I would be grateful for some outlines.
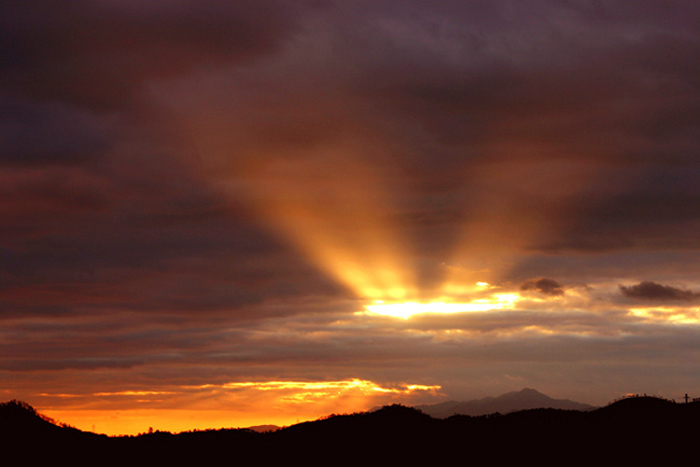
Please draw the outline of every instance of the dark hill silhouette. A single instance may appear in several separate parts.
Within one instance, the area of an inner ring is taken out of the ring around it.
[[[601,409],[600,413],[611,413],[631,415],[642,413],[646,414],[653,413],[663,413],[673,411],[678,405],[672,401],[659,397],[643,395],[645,396],[640,396],[626,397],[612,403]],[[685,404],[684,407],[695,407],[695,405],[689,405]]]
[[[0,435],[7,439],[7,437],[19,437],[28,435],[45,438],[59,437],[63,439],[68,439],[84,437],[92,437],[97,435],[79,430],[70,426],[61,424],[39,413],[32,407],[28,404],[21,401],[13,400],[9,402],[0,404]]]
[[[678,403],[664,399],[650,396],[639,396],[626,398],[615,402],[592,413],[590,418],[596,423],[610,427],[609,429],[630,433],[637,438],[652,438],[658,440],[681,441],[691,434],[694,442],[696,437],[698,422],[700,422],[700,402]]]
[[[21,401],[14,400],[0,405],[0,419],[2,423],[0,426],[0,430],[3,430],[2,434],[6,435],[11,432],[20,433],[30,433],[36,435],[43,433],[49,434],[62,432],[59,426],[42,416],[31,406]]]
[[[519,391],[510,392],[497,397],[489,397],[467,401],[449,401],[436,404],[415,406],[420,410],[436,418],[445,418],[457,414],[476,416],[497,413],[504,414],[517,411],[540,408],[552,408],[566,410],[577,410],[584,411],[596,409],[590,405],[576,402],[566,399],[554,399],[533,389],[526,388]]]
[[[21,451],[27,458],[15,465],[34,465],[40,462],[48,462],[57,459],[74,459],[78,454],[88,457],[93,457],[103,451],[110,439],[105,436],[79,430],[69,426],[61,424],[39,413],[28,404],[21,401],[14,400],[9,402],[0,404],[0,442],[3,446],[12,447]]]
[[[265,433],[244,429],[209,430],[178,433],[157,432],[135,436],[111,437],[98,435],[51,423],[26,404],[14,402],[0,404],[0,432],[4,446],[37,446],[26,452],[34,464],[65,459],[72,465],[94,465],[96,460],[110,460],[113,464],[152,465],[219,464],[224,460],[234,463],[254,462],[264,465],[293,461],[314,465],[361,463],[370,465],[406,463],[413,465],[424,462],[453,462],[497,464],[535,462],[539,465],[632,463],[644,461],[671,464],[695,453],[695,428],[700,420],[700,403],[679,404],[655,398],[641,397],[621,400],[602,408],[590,411],[551,409],[532,409],[509,413],[478,416],[456,415],[443,419],[435,418],[415,408],[393,405],[375,411],[331,416]]]

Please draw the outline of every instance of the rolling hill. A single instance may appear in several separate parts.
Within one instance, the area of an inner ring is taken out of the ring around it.
[[[596,464],[660,462],[673,464],[695,453],[696,426],[700,420],[700,403],[678,404],[657,398],[642,397],[619,401],[602,408],[584,411],[542,408],[478,416],[454,415],[441,420],[414,408],[397,405],[387,406],[375,411],[333,416],[264,433],[243,429],[208,430],[177,433],[157,432],[136,436],[108,437],[57,425],[39,414],[27,404],[14,401],[0,405],[0,439],[6,451],[18,451],[25,456],[23,466],[62,461],[71,465],[90,465],[107,460],[113,465],[171,465],[244,464],[276,465],[293,461],[307,465],[350,464],[362,463],[370,465],[397,464],[419,465],[423,463],[485,462],[498,465],[516,462],[535,462],[539,465]]]

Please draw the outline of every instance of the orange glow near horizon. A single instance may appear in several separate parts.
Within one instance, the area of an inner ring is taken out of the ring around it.
[[[147,432],[149,428],[176,433],[183,431],[226,428],[241,428],[263,425],[287,426],[304,421],[314,420],[335,413],[350,413],[368,410],[372,407],[395,402],[394,398],[406,398],[439,392],[442,387],[433,385],[405,384],[388,386],[361,379],[332,381],[283,381],[237,382],[180,387],[165,391],[150,391],[134,390],[77,395],[65,394],[39,394],[47,400],[55,399],[77,401],[63,406],[45,404],[35,407],[42,414],[80,429],[114,436],[131,435]],[[188,404],[180,403],[187,398]],[[185,404],[189,409],[181,409]]]

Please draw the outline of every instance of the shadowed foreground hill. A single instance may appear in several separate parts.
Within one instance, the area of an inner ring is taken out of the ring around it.
[[[495,463],[535,461],[540,465],[625,462],[654,461],[669,463],[694,454],[700,416],[700,403],[680,404],[654,398],[643,397],[623,400],[594,411],[572,411],[553,409],[532,409],[504,415],[496,414],[476,417],[459,415],[443,419],[433,418],[416,409],[395,405],[371,412],[331,416],[317,421],[302,423],[273,432],[263,433],[240,429],[199,431],[175,434],[159,432],[132,437],[108,437],[56,425],[48,421],[26,404],[13,402],[0,405],[0,435],[6,452],[14,446],[36,446],[22,452],[36,462],[63,459],[73,465],[86,465],[105,460],[140,465],[171,463],[175,465],[254,462],[264,465],[293,461],[314,465],[342,464],[359,462],[370,465],[405,463],[412,465],[422,462],[486,462]]]

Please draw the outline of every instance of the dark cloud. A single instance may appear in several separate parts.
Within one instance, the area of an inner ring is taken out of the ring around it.
[[[569,205],[560,217],[570,223],[561,236],[546,243],[541,241],[535,247],[553,251],[577,250],[582,251],[655,251],[661,249],[673,251],[698,248],[698,238],[693,233],[700,224],[700,193],[697,182],[700,178],[700,166],[694,161],[677,162],[671,161],[665,163],[660,156],[656,162],[642,161],[634,165],[612,168],[600,168],[603,172],[589,190],[572,197]]]
[[[0,145],[3,149],[0,158],[0,165],[15,165],[36,166],[40,164],[49,164],[70,165],[81,164],[103,155],[110,145],[115,130],[105,117],[96,115],[81,109],[59,101],[49,102],[36,102],[18,98],[14,96],[0,97]]]
[[[700,294],[693,292],[690,290],[685,290],[671,286],[659,284],[652,281],[643,281],[638,284],[630,286],[620,286],[620,290],[625,297],[639,300],[660,301],[690,301],[700,298]]]
[[[520,290],[527,291],[535,291],[547,295],[562,295],[564,292],[562,285],[553,279],[543,278],[526,281],[520,286]]]
[[[0,211],[5,222],[0,237],[0,299],[3,303],[2,317],[39,315],[80,309],[85,306],[103,309],[131,308],[146,311],[186,313],[240,309],[243,304],[259,303],[267,298],[295,295],[313,290],[320,295],[341,293],[296,253],[287,249],[280,240],[257,225],[247,207],[235,201],[221,199],[215,190],[199,179],[188,162],[151,140],[140,140],[141,145],[135,153],[125,150],[121,141],[119,149],[88,161],[38,161],[7,165],[0,176]],[[132,132],[133,142],[140,139]]]
[[[64,2],[39,1],[29,4],[7,1],[0,3],[0,29],[2,84],[38,98],[53,99],[59,98],[93,106],[118,105],[124,103],[148,80],[185,72],[197,66],[225,61],[246,61],[271,52],[280,46],[280,42],[296,29],[295,5],[277,0],[224,2],[212,1],[167,1],[151,2],[147,5],[135,2],[69,0]]]
[[[409,192],[399,194],[416,218],[424,218],[415,193],[433,195],[431,209],[457,213],[453,218],[465,224],[475,222],[474,208],[484,197],[494,204],[491,217],[509,218],[512,225],[551,225],[546,236],[536,236],[525,241],[538,251],[613,251],[641,248],[696,246],[697,202],[698,171],[694,148],[698,145],[700,89],[697,77],[698,25],[684,15],[689,4],[668,10],[655,3],[613,5],[541,2],[535,6],[497,3],[470,7],[448,2],[430,9],[420,2],[411,2],[401,12],[383,4],[363,10],[344,7],[349,24],[362,23],[363,37],[334,22],[334,34],[327,38],[340,53],[352,53],[352,72],[321,55],[320,61],[328,65],[323,77],[333,76],[333,92],[345,92],[345,82],[355,102],[366,102],[366,125],[390,142],[396,169]],[[320,111],[306,116],[306,129],[315,121],[327,124],[334,113]],[[315,89],[327,89],[328,82],[320,81]],[[356,132],[368,134],[367,128],[359,124]],[[476,177],[487,170],[486,181]],[[512,228],[514,237],[523,229]]]

